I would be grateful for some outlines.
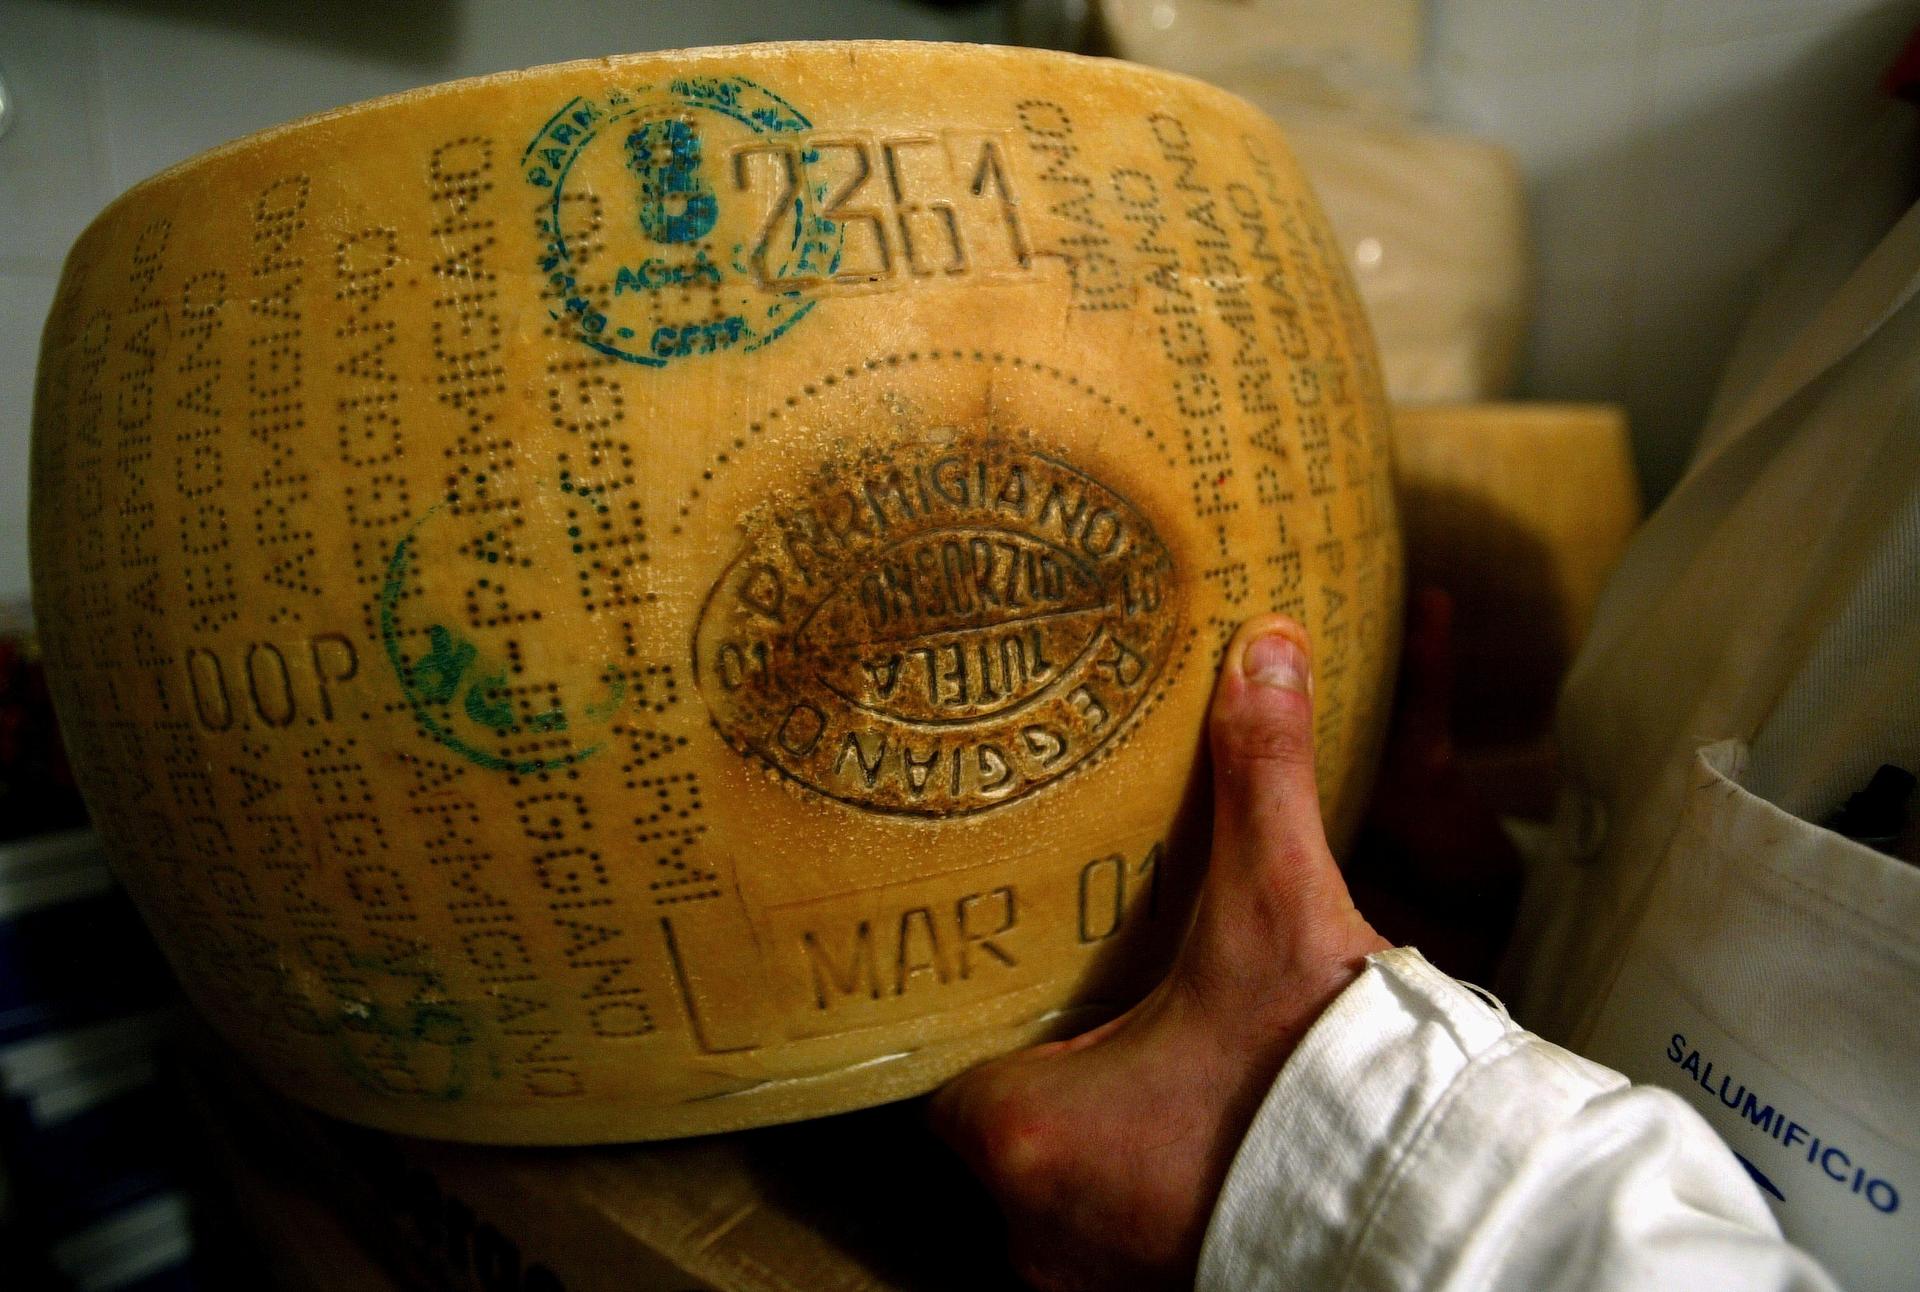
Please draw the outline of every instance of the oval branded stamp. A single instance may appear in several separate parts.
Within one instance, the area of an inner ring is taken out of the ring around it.
[[[960,434],[944,444],[900,441],[827,464],[795,497],[748,516],[746,542],[711,591],[695,633],[695,674],[718,728],[734,746],[818,792],[865,810],[932,816],[964,815],[1014,801],[1068,774],[1124,732],[1142,708],[1174,645],[1178,623],[1174,559],[1145,516],[1125,498],[1055,452],[1010,436]]]

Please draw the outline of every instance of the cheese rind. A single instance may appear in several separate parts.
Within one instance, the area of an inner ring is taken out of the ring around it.
[[[495,1142],[590,1142],[716,1131],[919,1093],[969,1064],[1123,1004],[1166,960],[1198,873],[1187,802],[1217,652],[1238,620],[1268,608],[1294,612],[1315,635],[1323,795],[1337,835],[1352,827],[1388,697],[1401,581],[1383,405],[1367,330],[1323,222],[1272,124],[1232,97],[1171,75],[1059,55],[949,46],[838,44],[752,47],[611,59],[464,82],[345,110],[236,142],[145,183],[110,207],[76,245],[45,333],[34,422],[35,604],[77,773],[122,875],[199,1006],[284,1091],[337,1116],[415,1134]]]
[[[1567,669],[1583,642],[1605,585],[1642,515],[1625,413],[1613,404],[1515,403],[1395,406],[1393,415],[1398,491],[1412,585],[1443,587],[1455,600],[1453,738],[1471,749],[1544,738],[1549,734],[1554,701]]]

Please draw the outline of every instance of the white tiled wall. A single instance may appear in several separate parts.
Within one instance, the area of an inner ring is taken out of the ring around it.
[[[1430,0],[1434,99],[1442,119],[1507,142],[1529,173],[1537,234],[1540,304],[1526,380],[1533,395],[1624,399],[1632,408],[1642,470],[1656,493],[1675,476],[1758,269],[1802,216],[1872,110],[1874,80],[1920,14],[1920,0]],[[895,0],[308,0],[299,5],[207,0],[0,0],[0,70],[16,107],[0,146],[0,603],[24,597],[27,434],[33,354],[64,248],[106,200],[140,178],[206,147],[280,120],[422,83],[606,52],[759,39],[852,36],[995,40],[1004,28],[997,6],[932,7]]]

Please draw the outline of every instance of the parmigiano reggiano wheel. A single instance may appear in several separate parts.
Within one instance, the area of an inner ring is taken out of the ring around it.
[[[829,1112],[925,1090],[967,1065],[1120,1004],[1164,963],[1203,860],[1183,826],[1218,648],[1247,614],[1288,609],[1314,632],[1323,790],[1338,832],[1352,825],[1387,700],[1401,582],[1384,411],[1368,334],[1335,247],[1274,126],[1238,100],[1179,77],[1061,55],[953,46],[822,43],[610,58],[454,84],[335,112],[228,145],[143,184],[103,213],[73,250],[45,336],[36,409],[33,528],[37,610],[76,768],[119,868],[200,1007],[284,1091],[337,1116],[410,1133],[495,1142],[586,1142],[698,1133]]]
[[[1615,404],[1515,403],[1398,406],[1393,411],[1398,491],[1412,582],[1443,587],[1454,597],[1454,739],[1464,747],[1479,748],[1547,737],[1559,685],[1587,633],[1603,588],[1640,521],[1641,506],[1626,416]]]

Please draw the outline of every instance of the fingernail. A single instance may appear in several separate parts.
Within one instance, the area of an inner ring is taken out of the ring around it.
[[[1304,653],[1291,638],[1281,633],[1271,633],[1253,640],[1246,648],[1243,663],[1243,671],[1250,680],[1258,684],[1307,693],[1309,689],[1308,664]]]

